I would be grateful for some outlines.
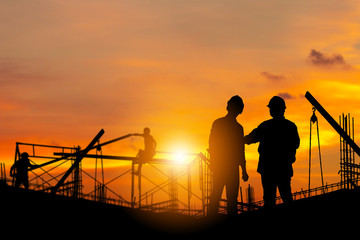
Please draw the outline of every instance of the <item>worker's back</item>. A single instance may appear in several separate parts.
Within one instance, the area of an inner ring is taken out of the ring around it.
[[[284,174],[292,176],[292,164],[295,160],[296,150],[299,146],[300,141],[296,125],[292,122],[284,118],[275,118],[263,122],[247,136],[247,142],[260,142],[258,150],[259,154],[259,159],[258,172],[263,173]]]
[[[235,120],[225,117],[215,120],[212,126],[209,142],[209,146],[211,166],[214,171],[224,169],[229,169],[229,167],[235,167],[240,165],[240,161],[245,161],[244,156],[244,138],[243,127]]]

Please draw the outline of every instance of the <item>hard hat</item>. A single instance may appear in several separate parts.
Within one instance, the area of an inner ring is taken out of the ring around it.
[[[26,152],[24,152],[21,154],[21,158],[28,158],[29,156],[30,155]]]
[[[228,107],[234,108],[238,108],[242,109],[244,108],[244,104],[242,98],[240,96],[236,95],[232,97],[227,103],[227,107],[230,108]]]
[[[275,97],[272,97],[267,106],[270,108],[280,108],[285,109],[286,107],[284,99],[278,96],[273,96]]]

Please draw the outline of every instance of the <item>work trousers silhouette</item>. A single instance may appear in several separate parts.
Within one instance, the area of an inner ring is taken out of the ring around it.
[[[278,187],[280,195],[283,201],[283,203],[287,204],[292,202],[293,200],[291,190],[291,177],[284,175],[284,176],[273,174],[261,174],[261,178],[263,189],[263,190],[264,207],[274,207],[276,204],[275,197],[276,199],[276,190]]]
[[[18,175],[16,178],[15,183],[15,187],[19,188],[21,184],[23,184],[26,190],[27,189],[29,188],[28,176],[22,176]]]
[[[239,171],[238,167],[236,168],[228,169],[231,170],[227,172],[221,171],[213,171],[213,188],[212,193],[210,198],[209,211],[209,215],[217,215],[219,207],[219,202],[221,198],[223,191],[224,187],[226,188],[227,208],[227,213],[230,215],[237,215],[237,201],[239,189]]]

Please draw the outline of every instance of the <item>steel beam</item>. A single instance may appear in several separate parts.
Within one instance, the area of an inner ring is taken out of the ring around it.
[[[139,161],[139,158],[137,157],[122,156],[108,155],[102,155],[90,154],[86,154],[85,153],[84,158],[100,158],[110,160],[132,161],[135,162]],[[175,165],[173,164],[183,165],[187,165],[185,164],[180,164],[168,159],[152,158],[145,162],[145,163],[162,164],[170,164]],[[66,158],[69,157],[73,156],[75,154],[69,153],[54,153],[54,155],[60,155],[66,157]]]
[[[104,131],[102,128],[100,131],[90,143],[84,150],[80,151],[75,154],[76,158],[73,164],[72,165],[63,176],[56,185],[56,186],[52,188],[52,193],[56,193],[58,190],[60,186],[62,186],[67,177],[69,176],[76,166],[78,166],[81,161],[85,156],[93,147],[98,141],[104,133]]]
[[[317,110],[327,121],[338,133],[350,146],[358,155],[359,157],[360,155],[360,149],[359,147],[351,138],[341,127],[330,115],[321,105],[309,92],[306,92],[305,97]]]
[[[122,136],[118,138],[112,139],[114,140],[110,140],[106,142],[93,146],[92,148],[101,148],[101,147],[115,142],[118,141],[125,139],[129,137],[133,136],[133,134],[128,134],[123,136]]]

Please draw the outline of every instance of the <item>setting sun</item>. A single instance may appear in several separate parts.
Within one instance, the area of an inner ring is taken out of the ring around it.
[[[185,152],[183,151],[177,151],[174,153],[174,157],[173,160],[178,164],[183,164],[187,163],[187,156]]]

